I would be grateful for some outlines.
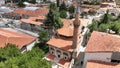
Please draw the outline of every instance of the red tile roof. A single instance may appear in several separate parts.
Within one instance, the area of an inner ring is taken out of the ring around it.
[[[57,33],[61,35],[69,37],[69,36],[73,36],[73,31],[74,27],[73,29],[73,24],[72,20],[66,19],[61,19],[64,25],[63,27],[57,30]]]
[[[55,56],[51,54],[48,54],[47,58],[52,61],[55,59]]]
[[[4,47],[6,43],[7,44],[8,43],[15,44],[20,48],[21,48],[26,45],[30,44],[32,42],[37,38],[30,36],[28,36],[28,35],[15,32],[4,29],[1,28],[0,31],[0,47]]]
[[[35,21],[37,19],[41,20],[45,20],[47,18],[44,16],[40,16],[36,17],[29,17],[30,20],[34,20]]]
[[[71,19],[62,19],[62,21],[64,25],[63,27],[57,30],[57,33],[61,35],[69,37],[73,36],[74,26],[73,28],[73,23],[74,19],[70,20]],[[89,19],[80,19],[81,23],[81,26],[87,26],[88,20]]]
[[[49,11],[49,9],[47,8],[42,8],[34,11],[32,10],[28,10],[21,8],[19,8],[15,10],[14,9],[13,13],[16,13],[22,16],[22,15],[26,15],[34,17],[37,16],[42,15],[46,15]]]
[[[66,51],[68,51],[72,52],[73,51],[72,46],[72,40],[64,39],[56,37],[55,37],[51,39],[46,43],[48,44],[55,47],[62,49]]]
[[[58,63],[65,68],[69,68],[68,67],[70,63],[70,62],[63,59],[60,59]]]
[[[32,24],[39,26],[44,23],[40,22],[35,21],[37,20],[43,20],[41,21],[45,20],[45,16],[39,16],[37,17],[31,17],[27,19],[23,19],[19,20],[23,23],[27,23]]]
[[[88,61],[87,64],[86,68],[120,68],[120,64],[113,63],[107,62],[95,61]]]
[[[20,20],[22,23],[26,23],[33,24],[39,26],[43,23],[39,22],[33,21],[29,19],[22,19]]]
[[[106,52],[104,51],[108,52],[106,51],[110,52],[110,51],[114,52],[118,51],[116,52],[120,52],[120,36],[114,35],[109,34],[101,32],[93,31],[93,33],[92,33],[90,38],[87,44],[85,51],[88,52]]]
[[[67,27],[69,28],[65,27],[63,27],[57,30],[57,32],[58,34],[69,37],[71,36],[72,38],[73,34],[73,27]]]

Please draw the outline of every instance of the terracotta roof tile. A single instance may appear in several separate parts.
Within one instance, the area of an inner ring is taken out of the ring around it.
[[[69,28],[65,27],[63,27],[59,29],[58,28],[57,33],[61,35],[70,37],[71,36],[72,38],[73,34],[73,27],[67,27]]]
[[[30,10],[26,10],[22,8],[19,8],[15,10],[14,9],[13,13],[16,13],[22,16],[23,15],[33,16],[33,17],[41,15],[46,15],[49,11],[49,9],[47,8],[42,8],[34,11]]]
[[[55,37],[51,39],[46,43],[48,44],[55,47],[62,49],[66,51],[68,51],[72,52],[73,51],[72,46],[72,40],[64,39],[56,37]]]
[[[58,63],[65,68],[69,68],[68,67],[70,63],[70,62],[63,59],[60,59]]]
[[[39,22],[33,21],[29,19],[22,19],[20,20],[22,23],[26,23],[33,24],[39,26],[43,23]]]
[[[112,63],[108,62],[96,61],[88,61],[87,64],[86,68],[120,68],[120,64]]]
[[[50,54],[46,57],[52,61],[55,59],[55,56],[51,54]]]
[[[90,38],[87,44],[85,51],[88,52],[95,52],[99,51],[101,52],[104,51],[102,52],[106,51],[111,52],[109,51],[116,52],[120,52],[120,36],[114,35],[109,34],[101,32],[93,31],[93,33],[92,33]]]
[[[47,18],[44,16],[40,16],[36,17],[31,17],[28,19],[36,21],[34,20],[38,19],[41,20],[45,20]]]
[[[57,33],[64,36],[73,36],[73,24],[72,20],[66,19],[61,19],[64,25],[63,27],[57,30]]]
[[[73,28],[73,23],[74,19],[71,20],[67,19],[62,19],[62,21],[64,25],[63,27],[57,30],[57,33],[61,35],[69,37],[69,36],[73,36],[74,26]],[[80,19],[81,23],[81,26],[87,26],[88,20],[89,19]]]
[[[4,44],[10,43],[15,44],[20,48],[21,48],[26,45],[30,44],[32,42],[37,38],[30,36],[28,36],[28,35],[15,32],[4,29],[1,28],[0,31],[0,47],[4,47],[6,45]]]

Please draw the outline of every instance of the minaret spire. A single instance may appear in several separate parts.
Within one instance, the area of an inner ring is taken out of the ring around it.
[[[78,46],[80,42],[81,37],[81,33],[80,24],[81,24],[80,19],[80,6],[81,5],[77,4],[76,13],[75,20],[73,21],[74,27],[73,40],[72,49],[73,47],[73,51],[72,58],[74,59],[74,63],[75,65],[78,55]],[[80,1],[76,2],[79,3],[79,2]],[[74,65],[73,68],[75,68]]]
[[[73,49],[77,49],[76,48],[79,42],[79,38],[80,30],[80,19],[79,21],[80,13],[80,8],[78,3],[76,10],[76,14],[74,22],[73,20],[74,28],[73,41]]]

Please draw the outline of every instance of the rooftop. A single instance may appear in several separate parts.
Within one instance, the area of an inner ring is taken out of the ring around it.
[[[57,37],[55,37],[51,39],[46,43],[48,44],[55,47],[62,49],[66,51],[68,51],[72,52],[73,51],[72,46],[72,40],[68,39],[64,39]]]
[[[108,62],[96,61],[88,61],[87,64],[86,68],[120,68],[120,64],[112,63]]]
[[[47,8],[42,8],[32,11],[34,10],[27,10],[23,8],[19,8],[15,10],[14,9],[13,13],[16,13],[22,16],[22,15],[26,15],[34,17],[41,15],[46,15],[49,11],[49,9]]]
[[[38,7],[26,7],[23,9],[27,10],[31,10],[34,11],[40,8]]]
[[[43,23],[39,21],[38,23],[36,20],[41,20],[41,21],[45,20],[45,16],[39,16],[37,17],[31,17],[27,19],[23,19],[19,20],[23,23],[26,23],[33,24],[37,26],[40,26],[42,23],[43,25]]]
[[[120,52],[120,36],[116,35],[114,35],[106,33],[101,32],[93,31],[93,33],[92,33],[90,38],[87,44],[85,51],[88,52]]]
[[[58,63],[65,68],[69,68],[68,67],[70,63],[70,62],[63,59],[60,59]]]
[[[72,37],[73,36],[74,26],[73,28],[73,23],[74,19],[71,20],[67,19],[62,19],[62,21],[64,25],[63,27],[57,30],[58,34],[69,37]],[[81,26],[85,26],[85,28],[88,24],[88,21],[90,20],[87,19],[80,19],[81,22]]]
[[[39,22],[33,21],[29,19],[21,19],[21,22],[24,23],[34,24],[35,25],[39,26],[43,23]]]
[[[0,47],[4,47],[7,43],[16,44],[19,48],[23,48],[22,47],[29,44],[35,40],[36,38],[22,33],[20,33],[13,31],[5,29],[0,28]],[[21,42],[22,42],[22,43],[21,44]]]

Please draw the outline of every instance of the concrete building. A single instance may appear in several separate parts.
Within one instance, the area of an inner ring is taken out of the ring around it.
[[[91,35],[91,36],[87,44],[84,54],[83,67],[81,68],[86,68],[87,62],[89,62],[91,60],[98,61],[114,63],[119,63],[120,61],[120,37],[116,35],[113,35],[101,32],[94,31]]]
[[[36,0],[36,3],[42,3],[44,1],[42,0]]]
[[[0,0],[0,6],[5,4],[5,0]]]
[[[25,34],[21,32],[16,31],[12,29],[7,29],[9,28],[5,29],[7,28],[0,28],[0,38],[1,44],[0,42],[0,47],[3,47],[7,44],[15,44],[21,51],[22,52],[26,51],[31,50],[34,45],[36,41],[36,38]]]
[[[36,17],[31,17],[27,19],[23,19],[19,20],[21,21],[21,28],[27,30],[35,32],[40,32],[38,31],[42,30],[41,24],[42,25],[44,23],[41,23],[45,20],[45,16],[40,16]]]
[[[87,68],[120,68],[120,64],[118,63],[105,62],[101,61],[96,61],[90,60],[92,61],[88,61],[86,67]]]
[[[7,13],[1,15],[5,18],[16,19],[18,20],[22,18],[27,18],[32,17],[43,16],[48,15],[46,14],[50,11],[48,10],[50,9],[46,8],[32,7],[26,7],[24,8],[20,8],[14,10],[14,11]]]
[[[80,51],[80,48],[82,44],[84,36],[83,33],[86,31],[84,31],[87,25],[88,21],[87,19],[83,19],[79,18],[79,11],[75,11],[77,12],[76,14],[76,18],[72,20],[61,19],[63,20],[62,21],[64,20],[64,26],[61,28],[57,30],[57,34],[46,43],[49,45],[49,51],[45,58],[51,61],[55,64],[54,67],[56,64],[56,68],[58,67],[59,68],[72,68],[74,65],[77,57]]]
[[[106,3],[102,3],[100,9],[97,10],[97,13],[100,14],[105,14],[108,9],[110,11],[107,13],[112,14],[116,16],[118,16],[120,13],[120,9],[116,4],[116,2],[104,2]]]

